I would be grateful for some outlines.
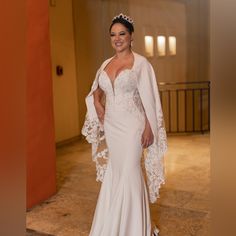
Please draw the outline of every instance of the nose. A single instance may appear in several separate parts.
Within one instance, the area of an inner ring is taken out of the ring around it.
[[[115,41],[118,41],[120,38],[120,36],[118,35],[115,36]]]

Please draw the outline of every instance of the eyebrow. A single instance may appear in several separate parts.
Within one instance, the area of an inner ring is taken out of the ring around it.
[[[126,33],[126,31],[119,31],[121,32],[117,32],[120,33]],[[111,32],[111,34],[115,34],[115,32]]]

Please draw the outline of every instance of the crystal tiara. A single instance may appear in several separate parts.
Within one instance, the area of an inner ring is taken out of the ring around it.
[[[134,22],[132,18],[122,13],[120,13],[120,14],[114,17],[112,21],[113,21],[117,19],[121,18],[125,20],[131,24],[134,25]]]

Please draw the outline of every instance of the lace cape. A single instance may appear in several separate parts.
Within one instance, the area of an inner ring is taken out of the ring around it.
[[[135,72],[138,83],[138,89],[146,115],[150,123],[154,136],[154,143],[145,150],[145,167],[147,178],[147,182],[150,202],[153,203],[159,198],[159,191],[161,184],[165,183],[164,174],[164,155],[167,150],[167,141],[162,109],[155,74],[153,68],[146,58],[138,54],[133,52],[134,58],[134,64],[132,70]],[[101,66],[97,72],[95,79],[93,82],[91,90],[86,99],[87,112],[82,132],[88,142],[92,144],[92,158],[96,165],[97,176],[96,181],[103,181],[104,175],[106,170],[108,157],[108,152],[105,141],[105,137],[102,124],[99,122],[94,105],[93,92],[98,88],[98,79],[101,71],[102,71],[112,58],[108,58]]]

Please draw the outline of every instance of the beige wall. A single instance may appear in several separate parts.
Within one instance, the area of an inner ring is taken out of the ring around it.
[[[102,16],[101,15],[101,1],[96,1],[90,0],[86,1],[80,0],[73,0],[73,12],[75,39],[75,52],[76,56],[77,78],[77,88],[78,96],[76,102],[79,108],[79,133],[81,129],[84,121],[86,111],[85,102],[85,97],[89,91],[92,82],[95,76],[96,71],[99,65],[103,59],[102,40],[103,34],[103,27],[101,23]]]
[[[74,0],[73,3],[74,25],[75,35],[75,41],[76,49],[75,47],[77,68],[78,95],[79,117],[79,125],[80,131],[83,124],[86,111],[85,103],[84,99],[89,91],[92,82],[95,76],[96,71],[99,67],[103,61],[105,59],[111,56],[113,52],[110,45],[108,29],[112,18],[114,15],[120,13],[121,10],[127,9],[128,4],[124,0],[120,1],[110,0],[96,0],[98,1],[90,0],[85,1],[83,0]]]
[[[144,46],[144,35],[150,35],[154,37],[155,52],[154,57],[149,58],[149,60],[152,64],[156,73],[158,78],[158,82],[186,81],[186,53],[187,48],[186,39],[186,8],[184,3],[176,1],[156,0],[143,1],[139,0],[130,0],[130,13],[135,20],[135,36],[134,49],[141,54],[145,55]],[[177,56],[170,56],[158,57],[156,47],[156,39],[155,41],[157,35],[172,36],[176,36],[177,40]]]
[[[186,0],[187,18],[187,42],[188,46],[187,55],[187,81],[209,81],[209,12],[208,14],[209,8],[209,0],[194,0],[188,1]]]
[[[110,44],[109,29],[113,17],[121,13],[128,14],[129,14],[129,1],[125,0],[106,0],[102,1],[102,11],[101,16],[102,14],[103,35],[103,46],[104,58],[107,58],[113,55],[115,53],[114,52]]]
[[[56,2],[56,6],[50,6],[50,23],[51,45],[52,68],[53,84],[54,108],[56,143],[76,136],[79,134],[79,124],[77,94],[76,68],[75,61],[74,32],[73,26],[72,7],[72,0],[61,0]],[[62,65],[65,73],[61,76],[56,76],[56,65]]]

